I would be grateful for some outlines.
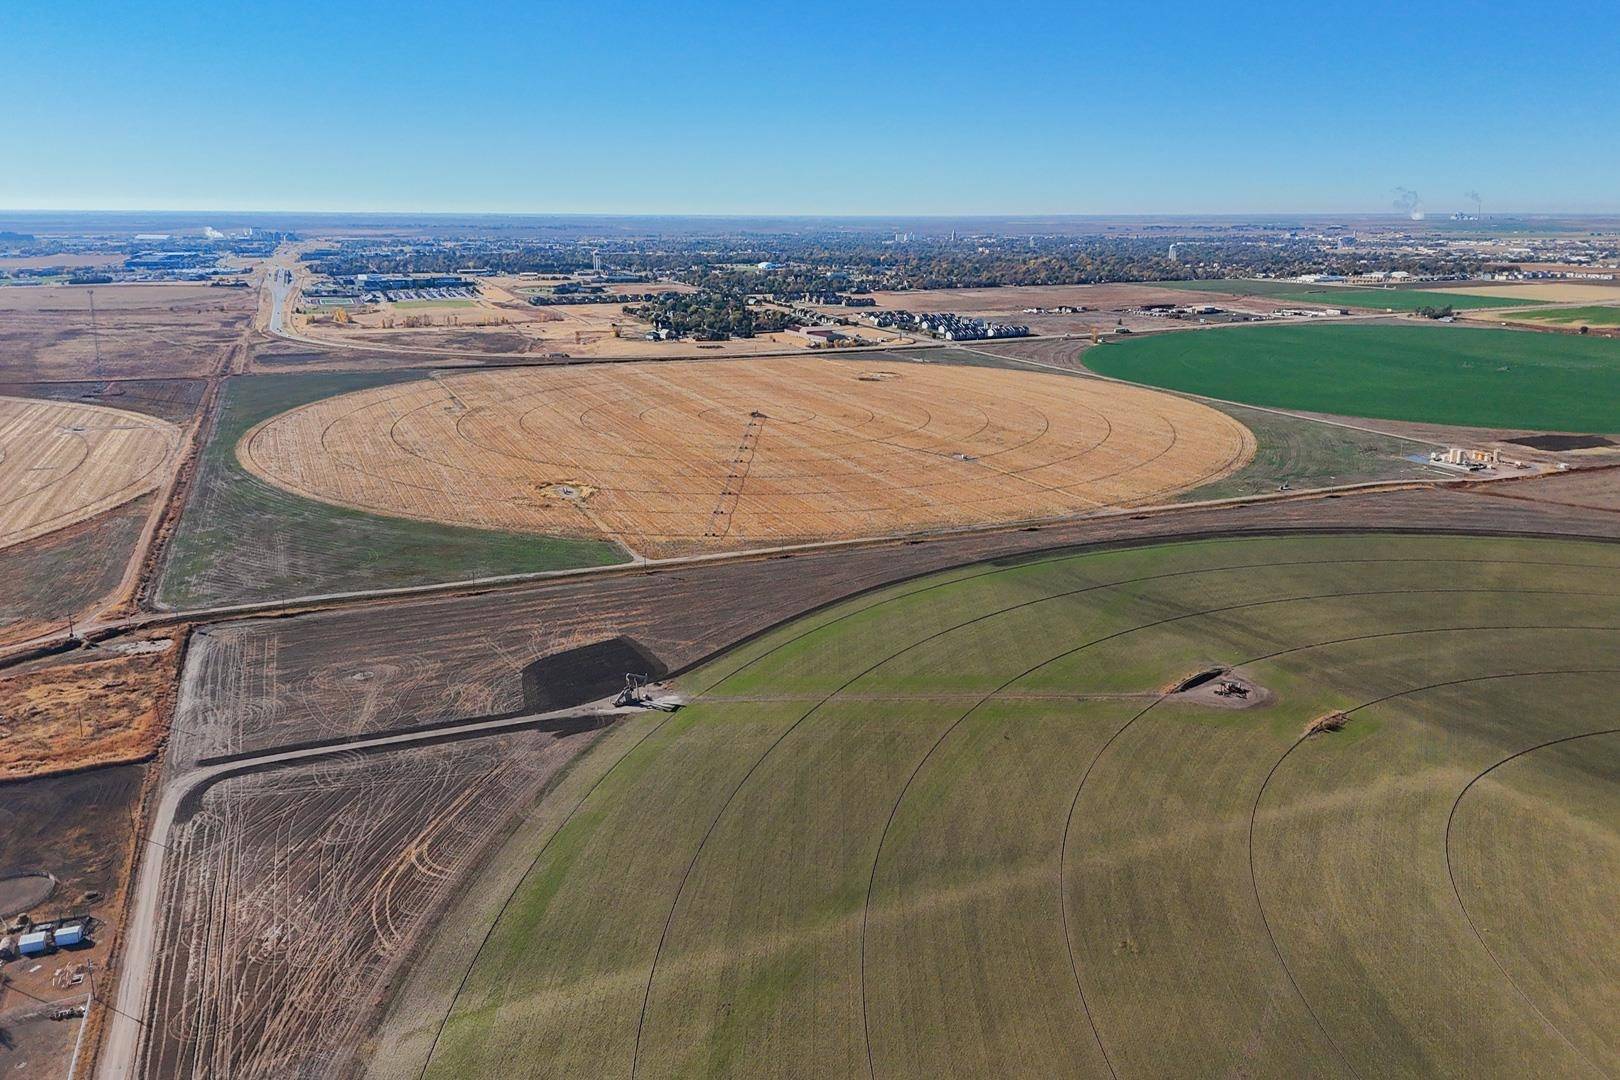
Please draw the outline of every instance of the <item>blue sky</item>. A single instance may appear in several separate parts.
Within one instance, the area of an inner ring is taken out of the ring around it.
[[[1612,2],[1522,6],[1405,4],[749,3],[481,3],[76,4],[0,2],[0,209],[231,209],[683,213],[1158,213],[1386,211],[1397,186],[1415,189],[1433,212],[1456,210],[1477,189],[1488,211],[1620,211],[1620,15]]]

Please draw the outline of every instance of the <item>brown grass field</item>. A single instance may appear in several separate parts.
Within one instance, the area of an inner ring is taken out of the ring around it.
[[[564,535],[608,536],[640,552],[662,555],[1055,516],[1159,501],[1239,469],[1254,454],[1254,439],[1242,424],[1200,404],[1134,387],[1039,374],[960,366],[784,358],[718,366],[706,363],[577,367],[457,373],[325,399],[270,419],[247,433],[236,451],[245,468],[283,488],[317,500],[415,519]]]
[[[143,761],[153,755],[166,729],[180,650],[174,639],[160,637],[124,642],[125,650],[84,662],[51,664],[38,669],[0,677],[0,782],[95,766]]]
[[[253,317],[258,302],[257,290],[217,288],[192,284],[134,284],[129,285],[12,287],[0,289],[0,356],[7,357],[6,379],[20,381],[201,376],[212,373],[224,349],[236,342]],[[93,290],[96,317],[93,326],[89,309]]]
[[[0,397],[0,548],[30,540],[97,515],[156,488],[179,450],[180,434],[176,426],[150,416],[92,405]]]
[[[121,267],[128,257],[122,252],[108,253],[69,253],[29,256],[10,256],[0,257],[0,272],[19,269],[71,268],[90,267],[98,268],[111,267]]]
[[[1468,295],[1531,301],[1541,301],[1565,303],[1607,302],[1620,301],[1620,284],[1551,281],[1553,282],[1469,284],[1449,286],[1438,282],[1434,289]]]
[[[299,333],[310,340],[353,347],[501,355],[639,358],[726,356],[803,352],[809,347],[802,337],[785,331],[717,342],[649,341],[643,336],[652,327],[623,313],[621,304],[573,304],[532,307],[526,304],[493,304],[483,299],[472,307],[425,306],[407,309],[385,304],[384,309],[355,315],[346,326],[299,316],[294,320]],[[853,325],[842,332],[867,344],[904,343],[912,340],[894,331]],[[405,329],[404,319],[411,315],[428,317],[430,326]],[[342,354],[327,358],[323,366],[353,365]]]

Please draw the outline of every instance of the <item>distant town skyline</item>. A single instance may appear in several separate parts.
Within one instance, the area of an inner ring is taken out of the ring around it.
[[[0,9],[0,34],[8,43],[8,105],[0,114],[0,210],[922,216],[1525,212],[1620,213],[1620,148],[1610,137],[1620,102],[1611,67],[1620,39],[1612,6],[1569,3],[1535,13],[1475,5],[1374,3],[1308,15],[1289,5],[1250,4],[1223,12],[1204,5],[941,4],[817,5],[813,10],[715,4],[397,4],[363,22],[311,4],[288,4],[266,17],[245,9],[130,3],[111,8],[22,2]]]

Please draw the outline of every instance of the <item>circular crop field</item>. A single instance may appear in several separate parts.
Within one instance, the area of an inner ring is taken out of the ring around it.
[[[1234,472],[1253,456],[1254,439],[1242,424],[1201,404],[1147,390],[1069,377],[962,366],[908,363],[872,364],[818,358],[579,366],[459,373],[339,395],[276,416],[247,433],[237,450],[244,467],[282,488],[319,500],[387,514],[457,524],[565,535],[607,536],[648,555],[723,549],[763,543],[891,534],[937,527],[1048,517],[1158,501]]]
[[[1620,546],[1581,542],[1371,535],[1237,539],[1067,553],[962,568],[860,596],[772,631],[683,676],[687,708],[625,721],[574,767],[582,779],[535,837],[533,863],[481,947],[465,927],[469,969],[446,1019],[433,1016],[428,1078],[495,1074],[517,1059],[544,1075],[918,1076],[1577,1076],[1620,1072],[1620,707]]]
[[[86,404],[0,396],[0,548],[20,543],[94,516],[156,488],[179,448],[179,430],[172,424],[146,415]]]
[[[1588,433],[1620,433],[1620,340],[1518,331],[1454,327],[1327,324],[1254,327],[1156,334],[1087,351],[1084,364],[1098,373],[1130,381],[1256,405],[1362,417],[1476,427]]]

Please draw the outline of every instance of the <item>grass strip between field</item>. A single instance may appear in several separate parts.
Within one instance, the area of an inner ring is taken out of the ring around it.
[[[626,552],[610,542],[519,534],[388,517],[305,499],[267,484],[240,468],[235,445],[248,430],[264,419],[319,398],[384,384],[422,378],[420,371],[388,373],[300,374],[239,377],[229,380],[214,435],[203,453],[199,474],[171,546],[158,592],[159,602],[176,608],[262,601],[281,597],[414,585],[487,576],[627,562]]]

